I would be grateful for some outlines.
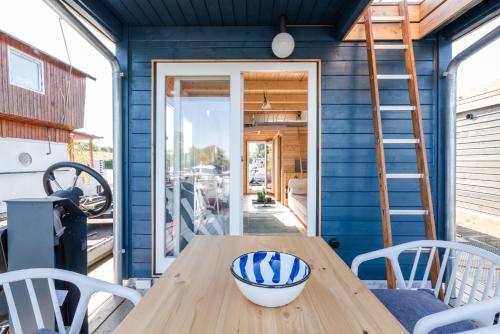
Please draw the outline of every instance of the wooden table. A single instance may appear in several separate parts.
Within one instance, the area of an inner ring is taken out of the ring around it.
[[[353,333],[366,334],[383,333],[387,334],[408,333],[402,326],[350,270],[349,268],[321,238],[295,237],[242,236],[197,236],[193,240],[120,325],[114,333],[260,333]],[[289,305],[279,308],[264,308],[251,303],[239,291],[229,270],[232,260],[241,254],[258,250],[278,250],[298,255],[311,265],[312,272],[305,289],[299,297]]]

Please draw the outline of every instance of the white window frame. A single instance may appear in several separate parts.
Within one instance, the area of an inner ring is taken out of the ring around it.
[[[44,71],[44,63],[43,61],[25,53],[13,47],[9,46],[8,49],[8,70],[9,84],[18,87],[32,91],[41,94],[45,94]],[[11,59],[14,54],[27,60],[37,64],[39,69],[38,74],[40,85],[40,90],[35,90],[31,88],[27,87],[15,82],[14,81],[11,65]]]
[[[154,249],[153,262],[153,275],[157,276],[165,271],[176,257],[162,257],[164,242],[163,236],[165,208],[165,168],[164,164],[165,136],[164,122],[165,106],[165,77],[169,76],[198,77],[230,77],[231,106],[230,135],[231,140],[230,153],[231,160],[230,167],[231,182],[230,191],[230,222],[229,235],[243,235],[243,212],[242,208],[243,194],[243,112],[242,99],[244,82],[242,76],[242,72],[249,71],[269,72],[283,71],[308,72],[308,110],[307,179],[307,189],[308,193],[307,204],[307,236],[318,236],[320,226],[318,214],[320,197],[317,179],[320,168],[317,155],[320,144],[318,137],[318,125],[320,121],[319,98],[320,87],[318,82],[319,68],[317,61],[300,60],[294,61],[221,61],[204,61],[182,62],[157,60],[153,62],[155,77],[154,91],[155,101],[154,112],[155,160],[154,172],[155,192],[153,238]]]

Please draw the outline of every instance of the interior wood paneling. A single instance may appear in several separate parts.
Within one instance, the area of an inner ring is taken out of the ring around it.
[[[308,82],[307,73],[303,72],[248,72],[243,73],[244,85],[244,107],[245,125],[252,124],[259,122],[267,122],[288,121],[305,120],[307,115],[307,89]],[[271,104],[271,109],[263,109],[264,98]]]
[[[275,125],[277,126],[263,126],[252,128],[245,128],[244,133],[244,155],[243,188],[246,194],[248,193],[247,184],[247,163],[248,155],[247,150],[248,146],[248,142],[272,142],[279,136],[281,143],[281,151],[279,155],[280,175],[284,172],[295,172],[295,160],[307,161],[307,127],[290,127]],[[279,188],[282,189],[285,185],[283,179]],[[277,166],[276,161],[274,161],[274,165]],[[277,176],[275,175],[275,181]]]

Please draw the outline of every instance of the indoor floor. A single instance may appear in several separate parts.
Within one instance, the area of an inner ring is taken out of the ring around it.
[[[292,213],[290,209],[278,202],[274,205],[269,207],[257,207],[252,204],[252,199],[256,199],[256,195],[245,195],[244,198],[243,210],[244,222],[244,234],[261,235],[263,234],[268,235],[306,235],[306,226]]]

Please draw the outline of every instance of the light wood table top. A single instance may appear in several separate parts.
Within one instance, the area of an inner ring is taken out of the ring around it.
[[[383,333],[387,334],[408,333],[404,328],[350,270],[322,238],[278,236],[280,237],[258,236],[197,236],[192,241],[120,325],[114,333],[287,333],[349,333],[368,334]],[[257,306],[246,299],[238,289],[229,270],[230,265],[235,258],[244,253],[259,250],[276,250],[298,255],[311,266],[312,272],[304,290],[298,298],[288,305],[278,308],[268,308]]]

